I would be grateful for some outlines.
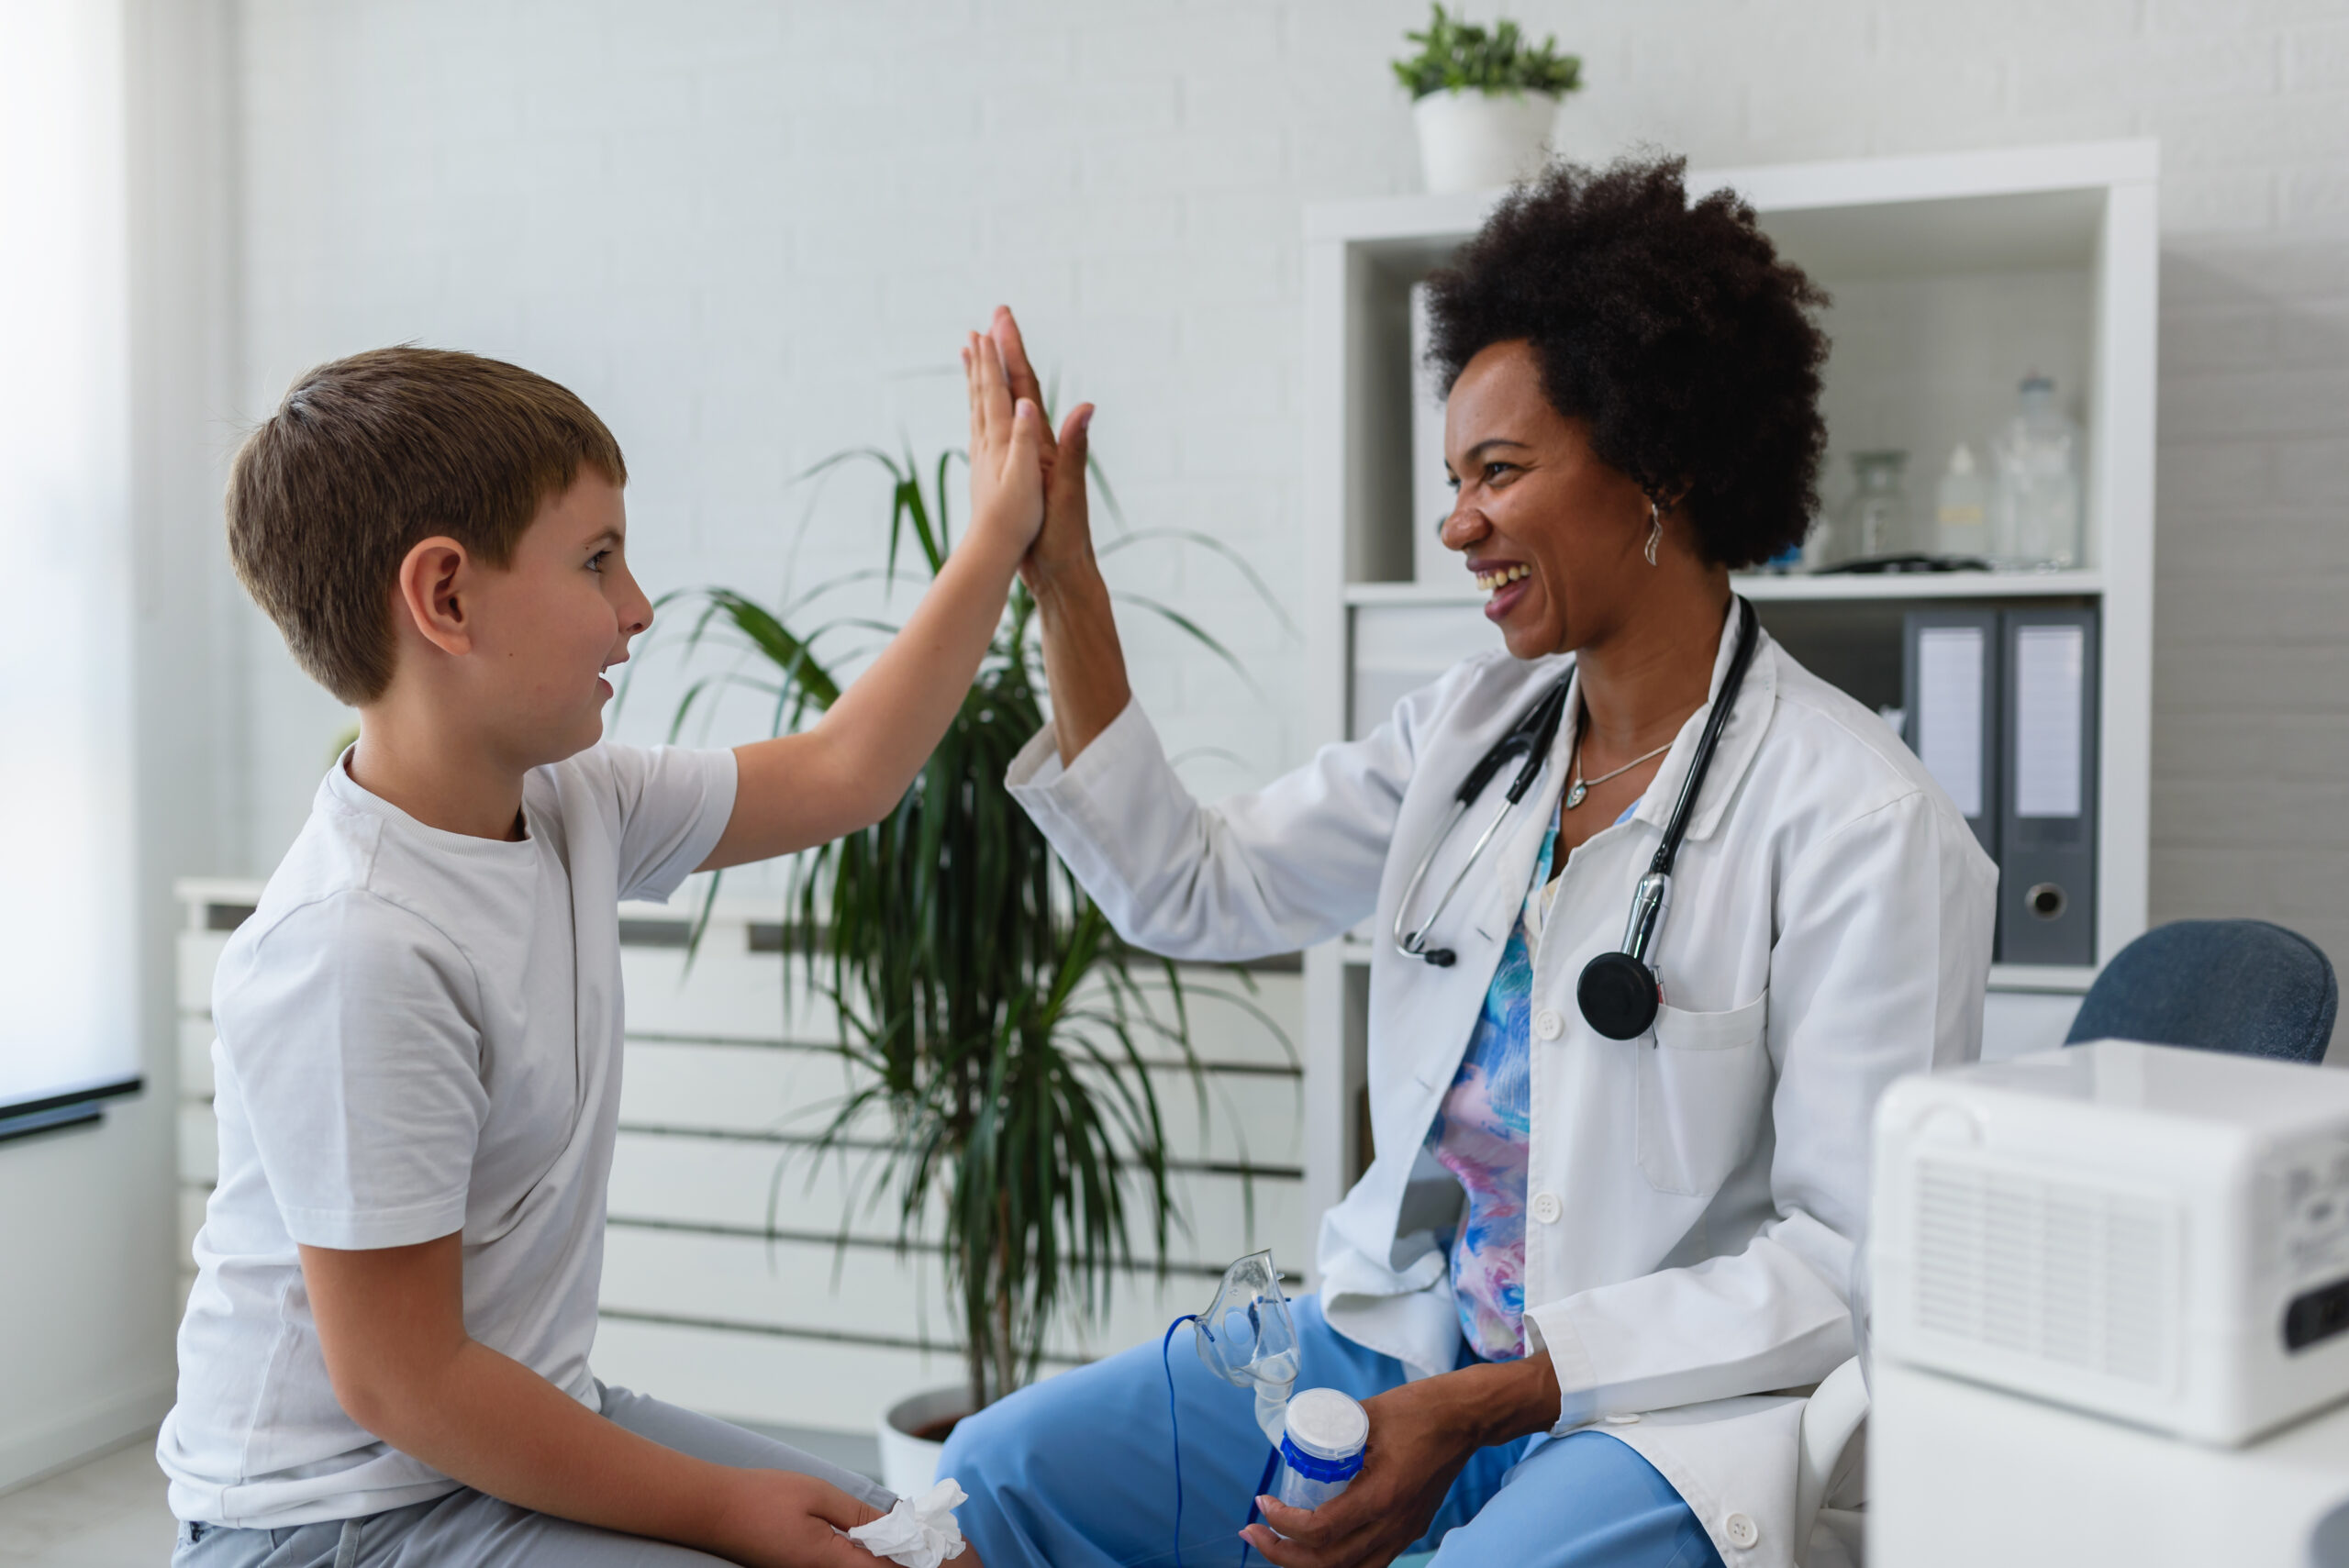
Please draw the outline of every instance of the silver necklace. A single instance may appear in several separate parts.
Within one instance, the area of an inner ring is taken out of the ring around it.
[[[1586,780],[1582,776],[1580,754],[1581,740],[1579,736],[1575,743],[1574,777],[1564,799],[1564,808],[1571,810],[1582,804],[1590,787],[1603,784],[1667,751],[1673,743],[1669,741],[1605,774]]]

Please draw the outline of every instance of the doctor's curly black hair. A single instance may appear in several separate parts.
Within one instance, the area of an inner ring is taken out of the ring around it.
[[[1527,340],[1536,351],[1548,400],[1563,414],[1586,420],[1594,452],[1659,498],[1681,494],[1700,549],[1709,561],[1733,568],[1753,565],[1801,539],[1818,506],[1817,483],[1826,436],[1818,403],[1828,340],[1811,317],[1829,298],[1799,268],[1780,259],[1748,206],[1727,189],[1688,202],[1681,158],[1634,157],[1598,171],[1564,164],[1506,196],[1485,226],[1430,283],[1431,361],[1447,393],[1470,359],[1493,343]]]

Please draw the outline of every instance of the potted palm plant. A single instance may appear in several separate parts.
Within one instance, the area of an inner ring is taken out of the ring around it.
[[[965,1368],[962,1386],[915,1396],[891,1411],[881,1430],[885,1483],[906,1496],[928,1488],[944,1432],[958,1418],[1031,1380],[1055,1322],[1104,1311],[1117,1273],[1132,1267],[1139,1218],[1163,1265],[1176,1211],[1169,1188],[1167,1140],[1144,1044],[1188,1066],[1204,1120],[1207,1091],[1189,1037],[1185,987],[1173,964],[1128,948],[1008,794],[1004,777],[1019,747],[1043,725],[1034,604],[1019,587],[955,721],[895,811],[881,823],[800,856],[787,885],[786,990],[800,984],[835,1005],[852,1083],[812,1143],[851,1167],[851,1211],[893,1210],[898,1249],[937,1248],[955,1311]],[[702,589],[685,651],[731,643],[738,662],[688,685],[673,717],[672,737],[714,689],[747,682],[771,696],[778,732],[830,706],[844,684],[829,648],[835,634],[877,629],[869,617],[830,613],[825,602],[862,580],[896,581],[907,545],[933,576],[951,549],[945,492],[953,452],[930,465],[865,448],[836,455],[811,473],[866,462],[886,471],[892,506],[885,565],[833,581],[777,609],[728,588]],[[1103,553],[1153,538],[1182,538],[1230,560],[1277,618],[1282,614],[1260,578],[1218,540],[1155,529],[1108,541]],[[1170,606],[1121,595],[1177,626],[1242,674],[1228,649]],[[1216,991],[1275,1029],[1241,991]],[[889,1129],[878,1150],[869,1140],[876,1121]]]
[[[1513,20],[1500,19],[1490,29],[1452,15],[1437,2],[1426,30],[1405,35],[1419,50],[1392,63],[1397,79],[1412,95],[1427,187],[1435,194],[1475,191],[1508,183],[1539,172],[1562,98],[1580,87],[1580,58],[1558,53],[1554,35],[1534,46]]]

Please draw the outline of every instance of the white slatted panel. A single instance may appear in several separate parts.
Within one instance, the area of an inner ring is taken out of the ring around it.
[[[179,1090],[183,1098],[207,1102],[213,1092],[214,1067],[211,1055],[213,1034],[208,1014],[190,1015],[184,1011],[179,1022],[178,1041]]]
[[[831,1237],[843,1229],[861,1239],[894,1240],[898,1229],[894,1195],[873,1207],[868,1157],[862,1151],[827,1155],[751,1140],[623,1130],[618,1142],[610,1189],[610,1211],[615,1219],[767,1230],[771,1219],[776,1233]],[[1212,1265],[1218,1273],[1239,1252],[1270,1245],[1278,1258],[1302,1260],[1308,1219],[1298,1206],[1300,1184],[1295,1178],[1228,1169],[1174,1171],[1169,1184],[1190,1233],[1176,1229],[1170,1237],[1169,1260]],[[1148,1252],[1146,1211],[1133,1194],[1137,1252]],[[923,1240],[935,1240],[937,1227],[927,1223],[915,1232]]]
[[[820,1135],[861,1080],[838,1053],[819,1047],[724,1045],[631,1039],[623,1082],[621,1121],[626,1127],[768,1135],[787,1141]],[[1291,1168],[1300,1162],[1296,1076],[1208,1067],[1197,1073],[1172,1064],[1147,1069],[1169,1148],[1179,1161]],[[878,1106],[860,1110],[851,1133],[861,1140],[885,1140],[890,1131],[886,1114]],[[1090,1074],[1104,1103],[1113,1098],[1107,1074]]]
[[[176,1058],[179,1099],[177,1145],[179,1244],[178,1298],[184,1302],[195,1278],[192,1246],[217,1172],[217,1129],[212,1112],[213,1078],[210,1001],[214,973],[229,932],[213,926],[230,924],[259,897],[259,884],[186,880],[176,886],[185,917],[176,947],[178,1034]]]
[[[676,1404],[729,1418],[780,1422],[779,1411],[821,1411],[826,1428],[865,1434],[874,1431],[885,1410],[907,1391],[957,1384],[963,1375],[959,1355],[945,1349],[928,1353],[740,1332],[722,1333],[607,1316],[599,1328],[594,1364],[607,1383],[651,1393]],[[1047,1364],[1045,1376],[1059,1369]]]
[[[898,1255],[894,1198],[846,1214],[862,1150],[818,1160],[807,1146],[854,1081],[834,1048],[836,1018],[820,999],[785,995],[766,909],[721,907],[691,961],[675,942],[687,903],[625,910],[628,1057],[611,1193],[597,1370],[605,1379],[727,1417],[864,1433],[904,1394],[961,1379],[960,1351],[940,1275],[934,1219],[918,1228],[914,1251]],[[1302,1203],[1299,1082],[1286,1047],[1258,1013],[1296,1040],[1302,1011],[1299,976],[1184,970],[1191,1040],[1204,1070],[1196,1078],[1166,1043],[1139,1035],[1177,1168],[1172,1184],[1183,1223],[1170,1236],[1163,1281],[1139,1193],[1133,1193],[1137,1268],[1116,1277],[1107,1322],[1055,1338],[1055,1366],[1138,1342],[1204,1300],[1229,1259],[1265,1245],[1291,1270],[1303,1268],[1314,1220]],[[190,920],[181,940],[183,1240],[192,1240],[215,1170],[208,1007],[212,973],[228,933],[209,929],[259,895],[257,887],[206,883],[183,888]],[[864,1140],[886,1137],[886,1118],[876,1110],[855,1129]],[[1167,1018],[1163,982],[1141,973]]]
[[[916,1350],[926,1344],[950,1349],[960,1343],[956,1323],[935,1254],[901,1259],[887,1246],[775,1240],[615,1226],[608,1230],[602,1304],[607,1314],[661,1318],[685,1324],[722,1324],[745,1331],[785,1331],[838,1342]],[[1171,1274],[1163,1282],[1146,1269],[1113,1278],[1106,1327],[1056,1331],[1047,1352],[1067,1362],[1124,1348],[1162,1333],[1173,1317],[1203,1306],[1214,1284],[1196,1273]],[[617,1373],[599,1361],[598,1371],[608,1380]]]
[[[183,1102],[178,1118],[179,1172],[182,1187],[197,1186],[207,1191],[215,1179],[217,1167],[217,1126],[208,1103]]]

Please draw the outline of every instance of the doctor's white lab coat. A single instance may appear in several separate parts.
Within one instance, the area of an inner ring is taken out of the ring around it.
[[[1854,1352],[1847,1289],[1865,1209],[1871,1112],[1893,1077],[1976,1057],[1991,949],[1996,872],[1954,806],[1879,717],[1802,669],[1763,632],[1680,851],[1657,966],[1665,1005],[1649,1036],[1617,1042],[1587,1026],[1574,997],[1587,960],[1616,946],[1711,707],[1687,721],[1635,813],[1573,852],[1534,949],[1524,1297],[1530,1349],[1550,1354],[1564,1394],[1559,1432],[1602,1420],[1675,1485],[1732,1568],[1789,1564],[1800,1400],[1784,1392],[1815,1383]],[[1571,727],[1429,940],[1459,954],[1449,969],[1398,955],[1386,939],[1401,893],[1471,766],[1572,663],[1564,656],[1521,663],[1500,652],[1468,660],[1410,697],[1368,739],[1332,746],[1264,789],[1203,808],[1183,787],[1139,707],[1130,707],[1064,770],[1047,728],[1013,764],[1014,793],[1125,938],[1185,961],[1232,962],[1298,950],[1374,919],[1367,1051],[1375,1162],[1321,1225],[1318,1262],[1330,1326],[1426,1376],[1453,1367],[1460,1340],[1444,1251],[1430,1229],[1403,1230],[1406,1186],[1522,903],[1568,764]],[[1436,858],[1412,913],[1421,919],[1498,805],[1514,764],[1497,776]],[[1715,660],[1716,696],[1734,648],[1733,617]]]

